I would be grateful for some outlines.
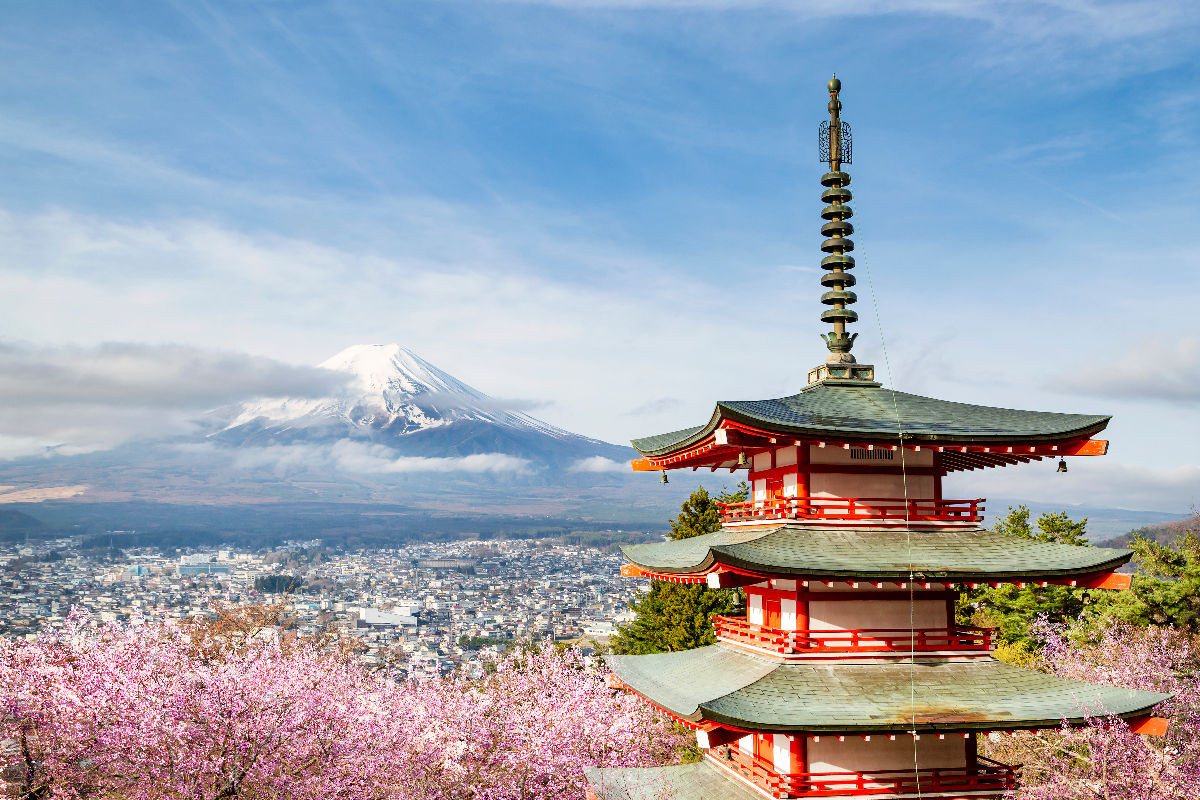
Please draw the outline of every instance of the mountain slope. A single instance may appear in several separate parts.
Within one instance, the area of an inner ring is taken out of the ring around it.
[[[346,439],[386,446],[400,457],[451,458],[485,454],[503,454],[561,468],[598,456],[615,460],[628,459],[633,451],[563,430],[498,402],[440,369],[398,344],[352,346],[322,363],[320,367],[348,374],[346,389],[337,396],[309,399],[290,398],[257,400],[217,411],[218,428],[209,439],[226,446],[257,447],[331,442]]]

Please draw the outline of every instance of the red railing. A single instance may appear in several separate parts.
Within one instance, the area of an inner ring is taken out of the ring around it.
[[[980,757],[975,767],[886,770],[867,772],[778,773],[772,763],[745,752],[734,744],[715,753],[717,760],[776,797],[820,797],[952,792],[1001,792],[1015,788],[1015,768]]]
[[[813,521],[876,520],[919,522],[978,522],[982,520],[985,499],[961,500],[906,500],[899,498],[783,497],[720,505],[722,523],[783,519],[800,519]]]
[[[921,652],[953,650],[963,650],[991,652],[994,629],[967,626],[927,629],[809,630],[788,631],[754,624],[741,617],[713,616],[713,622],[717,636],[735,642],[784,654],[848,652]]]

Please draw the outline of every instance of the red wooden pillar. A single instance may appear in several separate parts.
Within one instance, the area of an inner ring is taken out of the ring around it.
[[[802,443],[797,446],[797,466],[796,495],[799,497],[808,497],[810,493],[810,474],[806,467],[810,465],[811,461],[810,456],[810,445],[806,443]]]

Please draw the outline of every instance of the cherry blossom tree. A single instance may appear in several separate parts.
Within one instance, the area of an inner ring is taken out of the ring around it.
[[[1043,620],[1032,625],[1032,637],[1044,643],[1034,665],[1062,677],[1127,688],[1172,693],[1175,697],[1156,709],[1156,714],[1171,719],[1166,737],[1141,736],[1132,732],[1126,722],[1114,717],[1095,717],[1086,727],[1036,735],[1020,734],[988,742],[991,754],[1001,760],[1023,763],[1021,787],[1014,796],[1020,800],[1187,800],[1200,797],[1200,656],[1188,636],[1169,628],[1143,628],[1113,623],[1096,630],[1049,625]]]
[[[404,683],[362,670],[340,649],[282,643],[280,636],[255,635],[218,648],[181,630],[155,625],[93,627],[86,618],[74,618],[64,631],[30,641],[0,640],[0,688],[3,692],[4,784],[8,795],[31,799],[101,797],[131,800],[266,798],[369,800],[421,798],[543,799],[581,796],[585,766],[632,766],[665,763],[679,747],[683,737],[634,698],[608,690],[597,671],[586,666],[578,653],[547,647],[504,662],[483,683],[460,679]]]

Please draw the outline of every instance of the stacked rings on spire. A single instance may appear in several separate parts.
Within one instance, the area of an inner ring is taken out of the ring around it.
[[[855,278],[847,271],[854,267],[854,258],[847,254],[855,248],[849,236],[855,231],[849,220],[854,213],[846,203],[853,199],[848,186],[850,182],[849,174],[838,169],[825,174],[820,181],[826,188],[821,199],[828,204],[821,212],[821,217],[827,221],[821,226],[821,234],[826,237],[821,245],[821,250],[829,255],[822,259],[821,267],[829,271],[821,277],[821,284],[831,290],[821,295],[821,303],[834,307],[823,312],[820,318],[823,323],[848,323],[858,321],[857,313],[846,307],[858,301],[856,294],[847,288],[855,285]]]

